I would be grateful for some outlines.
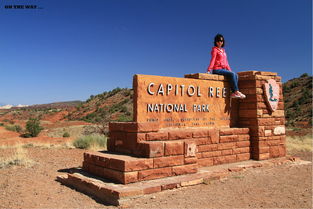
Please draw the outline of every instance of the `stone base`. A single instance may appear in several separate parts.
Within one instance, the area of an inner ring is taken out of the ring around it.
[[[117,183],[126,184],[142,181],[163,178],[173,176],[195,173],[198,171],[198,165],[196,161],[193,162],[187,165],[184,165],[184,156],[180,155],[168,157],[152,158],[141,158],[114,153],[104,152],[95,152],[89,151],[84,153],[83,170],[91,174],[111,180]]]
[[[228,177],[233,172],[237,172],[259,167],[270,167],[282,164],[295,162],[298,163],[311,163],[306,161],[302,161],[299,159],[291,157],[282,157],[284,158],[279,158],[261,161],[254,161],[252,160],[228,164],[200,168],[198,173],[164,178],[160,179],[138,182],[125,185],[121,184],[116,184],[110,181],[97,177],[91,175],[85,172],[81,169],[75,169],[73,173],[61,175],[56,178],[61,183],[107,203],[114,205],[124,205],[133,198],[170,189],[200,184],[203,183],[207,183],[213,180],[217,180]]]
[[[199,128],[176,130],[169,129],[165,130],[151,132],[135,133],[135,137],[131,135],[134,133],[125,131],[131,129],[127,128],[137,123],[110,123],[111,135],[108,143],[113,142],[114,146],[109,148],[110,152],[93,152],[89,151],[84,153],[83,170],[93,175],[112,180],[117,183],[126,184],[142,181],[157,179],[188,174],[197,173],[199,167],[210,166],[249,160],[251,156],[250,151],[249,128],[227,128],[219,129]],[[123,150],[131,150],[132,146],[128,146],[132,140],[137,147],[132,154],[127,154],[120,152]],[[136,152],[141,153],[140,157],[135,155]],[[119,127],[120,131],[113,131]],[[141,137],[137,137],[140,133]]]

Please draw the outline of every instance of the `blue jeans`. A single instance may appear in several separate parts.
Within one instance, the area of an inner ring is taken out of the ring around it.
[[[239,91],[238,84],[238,77],[237,73],[230,71],[229,71],[225,69],[220,69],[216,70],[213,70],[212,73],[213,74],[223,75],[227,77],[231,80],[231,88],[232,92]]]

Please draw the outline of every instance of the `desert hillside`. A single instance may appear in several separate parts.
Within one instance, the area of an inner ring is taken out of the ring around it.
[[[83,120],[87,122],[96,123],[100,123],[112,121],[131,121],[133,117],[133,92],[131,89],[123,88],[116,88],[112,90],[95,96],[93,95],[83,103],[77,106],[73,111],[68,114],[66,118],[70,120]]]
[[[14,108],[7,110],[0,110],[0,121],[9,121],[26,120],[31,117],[38,117],[44,120],[53,122],[69,120],[79,120],[91,123],[106,123],[110,121],[131,121],[133,117],[133,90],[126,88],[116,88],[110,91],[106,91],[97,95],[92,95],[85,101],[58,102],[50,104],[35,105],[21,108]],[[299,77],[289,80],[283,84],[283,90],[285,105],[285,111],[287,122],[287,126],[304,127],[311,127],[312,123],[312,76],[304,74]]]
[[[132,101],[133,91],[130,89],[123,89],[117,88],[111,91],[103,93],[95,96],[91,96],[88,100],[77,107],[74,111],[69,114],[69,119],[82,120],[89,122],[96,123],[103,120],[108,121],[112,120],[121,121],[128,121],[132,119],[133,112],[132,107]],[[311,127],[312,123],[312,76],[304,74],[299,77],[289,80],[283,84],[283,90],[285,105],[285,112],[288,126]]]
[[[312,126],[312,77],[305,73],[299,77],[290,80],[283,84],[283,90],[285,106],[285,113],[287,121],[287,126],[292,126],[307,127]]]

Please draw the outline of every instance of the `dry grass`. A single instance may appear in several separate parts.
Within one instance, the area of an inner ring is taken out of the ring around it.
[[[28,157],[27,150],[21,146],[16,146],[16,147],[12,149],[8,155],[8,156],[0,158],[0,169],[3,168],[5,168],[13,166],[18,166],[31,167],[35,162],[31,159]]]
[[[89,133],[86,134],[86,132],[90,132],[90,130],[96,131],[97,127],[96,125],[74,125],[76,126],[71,126],[59,128],[54,128],[50,129],[47,131],[47,135],[50,137],[63,137],[64,133],[66,133],[67,132],[71,137],[76,138],[86,135],[91,134]]]
[[[33,147],[37,147],[45,149],[54,149],[52,148],[61,149],[71,149],[75,148],[72,144],[72,142],[67,142],[58,144],[48,143],[32,143],[23,145],[24,148]]]
[[[84,136],[77,138],[74,142],[73,140],[73,144],[76,148],[83,149],[87,149],[96,151],[101,150],[106,150],[107,144],[107,137],[103,135],[99,134],[94,134],[90,135]]]
[[[286,140],[287,148],[288,151],[297,151],[312,152],[312,135],[308,135],[304,136],[287,136]]]
[[[92,144],[88,149],[88,150],[97,151],[102,151],[107,150],[107,147],[106,146],[102,146],[97,144]]]
[[[0,150],[3,149],[15,149],[19,147],[25,148],[36,147],[46,149],[50,149],[54,148],[59,149],[71,149],[75,148],[72,144],[72,142],[67,142],[58,144],[48,143],[42,143],[38,142],[38,143],[19,144],[9,145],[2,145],[0,146]]]

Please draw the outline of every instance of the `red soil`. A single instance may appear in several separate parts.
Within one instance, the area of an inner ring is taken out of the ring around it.
[[[58,138],[54,138],[42,135],[37,136],[39,137],[26,138],[20,137],[20,134],[18,133],[6,130],[4,127],[0,127],[0,145],[6,145],[4,146],[19,144],[38,143],[43,143],[56,144],[65,143],[65,142],[73,140],[71,137],[65,138],[62,137]]]

